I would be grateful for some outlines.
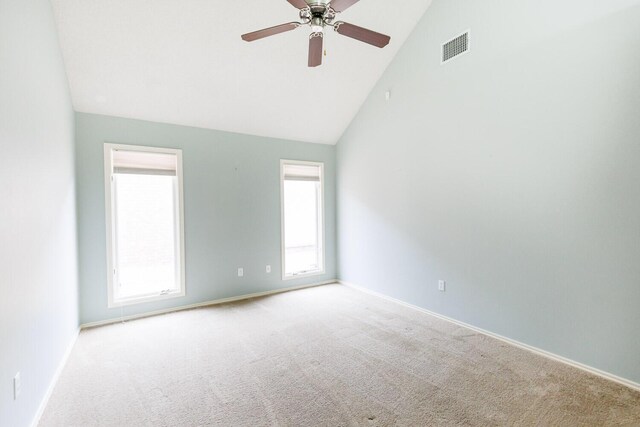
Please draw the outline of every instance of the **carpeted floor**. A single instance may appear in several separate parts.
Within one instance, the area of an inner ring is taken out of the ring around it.
[[[263,426],[339,426],[534,425],[555,426],[640,425],[640,393],[627,388],[388,301],[338,285],[331,285],[230,304],[187,311],[82,331],[39,426]]]

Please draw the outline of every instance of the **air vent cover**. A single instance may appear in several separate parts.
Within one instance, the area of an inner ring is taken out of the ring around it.
[[[464,53],[468,52],[469,48],[469,31],[467,31],[459,36],[443,44],[442,49],[442,64]]]

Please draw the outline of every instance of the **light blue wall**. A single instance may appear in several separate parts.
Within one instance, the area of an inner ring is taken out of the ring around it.
[[[640,2],[636,0],[595,1],[571,0],[518,1],[435,0],[365,103],[338,146],[339,277],[345,280],[586,364],[640,382],[640,61]],[[440,62],[440,44],[471,28],[471,52],[443,66]],[[447,293],[437,292],[437,280],[448,280]],[[391,89],[391,100],[385,103],[384,92]]]
[[[0,0],[0,145],[2,156],[0,177],[0,426],[20,427],[30,425],[66,351],[75,336],[78,325],[78,303],[75,204],[73,159],[74,117],[50,3],[46,0]],[[22,394],[13,401],[12,379],[19,370],[22,378]]]
[[[335,279],[335,147],[331,146],[278,140],[172,125],[78,113],[76,117],[76,132],[81,300],[80,304],[81,322],[86,323],[155,310]],[[125,307],[121,309],[107,309],[107,285],[105,227],[103,146],[105,142],[178,148],[183,149],[185,221],[186,297]],[[326,223],[326,274],[287,282],[281,279],[280,230],[280,158],[324,162],[326,170],[325,195]],[[237,267],[244,267],[244,278],[237,277]],[[267,274],[264,267],[272,265],[272,272]]]

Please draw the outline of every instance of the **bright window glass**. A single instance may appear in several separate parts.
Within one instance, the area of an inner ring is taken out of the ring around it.
[[[111,277],[110,284],[110,305],[127,304],[184,295],[182,258],[181,191],[180,154],[175,150],[165,150],[156,153],[150,147],[140,151],[130,147],[107,147],[109,203],[108,213],[110,230],[109,236]]]
[[[282,166],[283,216],[283,269],[285,278],[291,278],[324,272],[323,189],[323,169],[322,164],[291,162],[283,162]]]

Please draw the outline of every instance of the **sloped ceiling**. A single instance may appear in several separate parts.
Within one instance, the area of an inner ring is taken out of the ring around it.
[[[270,137],[320,143],[335,144],[351,121],[375,84],[430,4],[432,0],[363,0],[339,15],[339,19],[392,36],[391,44],[382,50],[342,36],[328,29],[325,39],[326,55],[323,66],[312,69],[307,68],[308,27],[251,43],[241,41],[240,34],[298,19],[298,11],[284,0],[52,0],[74,104],[76,111],[200,127]]]

